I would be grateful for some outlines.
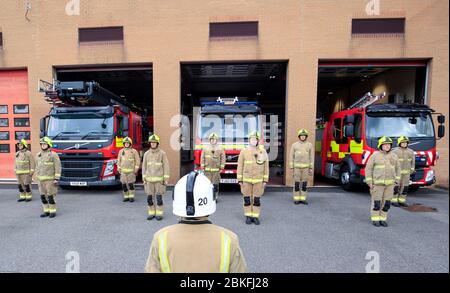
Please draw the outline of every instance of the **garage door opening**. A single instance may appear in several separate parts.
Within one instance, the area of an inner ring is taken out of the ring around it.
[[[227,163],[222,178],[222,183],[234,183],[236,176],[236,168],[239,151],[246,145],[248,132],[255,129],[262,131],[265,142],[265,146],[270,158],[270,185],[283,185],[285,116],[286,94],[286,78],[287,62],[235,62],[231,63],[181,63],[181,104],[182,114],[189,118],[190,132],[190,150],[181,150],[181,176],[198,166],[202,146],[207,140],[207,136],[212,132],[219,132],[226,152]],[[210,124],[204,117],[214,115],[220,118],[219,126]]]
[[[153,74],[151,65],[138,65],[140,66],[118,67],[119,66],[109,67],[55,67],[55,75],[57,80],[62,81],[95,81],[102,87],[121,97],[135,106],[145,113],[149,120],[149,131],[153,131],[153,123],[152,119],[153,115]]]
[[[374,95],[382,95],[383,97],[374,103],[385,104],[385,103],[396,104],[426,104],[427,92],[427,61],[350,61],[348,62],[342,61],[319,62],[318,77],[317,102],[316,122],[318,126],[316,142],[316,164],[321,155],[317,147],[323,139],[323,135],[320,132],[320,126],[329,119],[330,115],[337,112],[345,110],[369,92]],[[317,175],[315,177],[315,185],[327,185],[337,183],[325,179]]]
[[[60,186],[99,186],[120,185],[120,177],[116,165],[118,152],[123,146],[124,138],[128,136],[133,140],[133,146],[142,156],[148,147],[147,140],[149,135],[153,130],[153,98],[152,65],[129,66],[55,67],[55,79],[59,81],[54,87],[42,83],[47,100],[54,103],[50,113],[41,123],[41,129],[45,129],[41,135],[47,135],[54,140],[54,149],[60,156],[62,167]]]

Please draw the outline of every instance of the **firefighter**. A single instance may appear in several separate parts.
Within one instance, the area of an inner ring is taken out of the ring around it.
[[[132,146],[132,139],[129,137],[125,137],[123,141],[124,148],[119,151],[117,164],[123,191],[123,202],[134,202],[135,192],[135,186],[136,176],[139,170],[140,166],[140,157],[138,152]]]
[[[58,155],[50,149],[53,147],[52,140],[48,137],[43,137],[40,141],[41,150],[36,157],[36,170],[35,175],[38,181],[39,191],[41,195],[41,199],[43,206],[43,212],[40,217],[46,217],[55,218],[57,209],[55,199],[57,191],[58,182],[61,176],[61,163]]]
[[[269,162],[267,153],[263,145],[260,144],[261,134],[256,131],[252,131],[249,136],[249,146],[240,153],[238,161],[237,174],[237,178],[240,185],[243,196],[244,214],[246,218],[246,224],[251,224],[252,222],[259,226],[260,223],[260,214],[261,204],[260,199],[264,192],[264,190],[269,178]]]
[[[147,195],[148,211],[148,216],[147,220],[151,220],[156,216],[157,221],[162,220],[164,211],[163,200],[163,196],[166,192],[166,186],[167,186],[170,174],[169,167],[169,162],[166,153],[159,147],[160,143],[160,136],[153,134],[149,136],[150,149],[144,154],[142,169],[142,174],[145,191]]]
[[[192,171],[179,180],[174,189],[173,214],[181,218],[178,224],[162,228],[154,234],[148,258],[145,267],[145,272],[150,273],[246,273],[247,269],[245,258],[239,244],[238,236],[229,230],[212,224],[207,218],[216,211],[213,186],[206,176],[196,171]]]
[[[393,150],[393,153],[395,153],[399,159],[400,164],[401,168],[401,178],[399,184],[399,186],[395,188],[394,197],[392,200],[392,205],[397,207],[400,206],[408,207],[406,200],[411,176],[415,171],[415,155],[413,150],[408,147],[409,143],[409,138],[405,136],[398,137],[398,147]]]
[[[293,199],[295,204],[308,204],[307,199],[307,185],[308,177],[312,175],[313,166],[314,158],[314,150],[312,144],[309,142],[307,140],[309,134],[307,130],[302,129],[297,132],[297,134],[299,141],[293,144],[290,151],[289,162],[290,169],[292,170],[294,181]]]
[[[211,133],[208,138],[210,144],[202,151],[201,158],[201,167],[204,171],[204,175],[213,183],[214,188],[214,192],[216,201],[218,197],[220,178],[220,172],[225,168],[226,158],[225,153],[221,146],[218,144],[219,140],[219,136],[215,133]]]
[[[20,192],[18,202],[22,202],[24,201],[28,202],[32,200],[32,194],[31,187],[32,177],[34,173],[35,169],[35,161],[29,149],[29,145],[25,139],[21,139],[17,144],[19,150],[15,156],[15,172],[18,182],[18,188]]]
[[[398,158],[392,151],[392,138],[384,136],[378,140],[378,146],[379,150],[372,154],[368,161],[365,169],[366,177],[366,183],[369,185],[372,199],[371,215],[372,225],[379,227],[379,226],[388,227],[387,218],[394,192],[394,188],[398,183],[400,179],[400,166]]]

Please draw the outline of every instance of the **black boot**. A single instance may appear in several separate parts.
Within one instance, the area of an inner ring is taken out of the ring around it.
[[[386,221],[380,221],[380,223],[379,224],[384,227],[388,227],[388,225]]]
[[[21,198],[20,198],[16,201],[18,202],[22,202],[26,200],[22,198]]]
[[[244,222],[248,225],[250,225],[252,222],[252,218],[248,216],[246,216],[246,221]]]
[[[304,205],[308,205],[308,203],[306,200],[304,201],[299,202]]]
[[[255,225],[260,225],[260,221],[259,218],[253,218],[253,221]]]
[[[409,205],[405,202],[403,202],[398,204],[402,207],[408,207]]]
[[[41,218],[47,217],[51,214],[47,212],[45,212],[40,215]]]
[[[159,221],[160,221],[164,218],[161,216],[156,216],[156,220]]]
[[[294,202],[295,205],[299,205],[300,203],[300,201],[294,201]]]
[[[380,222],[378,221],[372,221],[372,224],[376,227],[380,227]]]
[[[123,202],[128,202],[129,200],[129,198],[125,198],[124,197]]]
[[[25,198],[25,202],[29,202],[33,200],[32,199],[28,199],[30,198],[26,199]]]
[[[130,202],[134,202],[134,198],[130,198],[129,201]]]
[[[147,221],[148,219],[149,221],[155,218],[155,216],[154,215],[150,215],[147,217]]]
[[[54,218],[56,215],[56,213],[50,213],[49,216],[49,218]]]
[[[397,202],[392,202],[392,204],[394,207],[398,207],[401,205]]]

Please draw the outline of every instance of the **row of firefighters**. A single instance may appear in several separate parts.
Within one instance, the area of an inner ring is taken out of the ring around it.
[[[225,155],[219,143],[219,137],[212,133],[209,137],[210,143],[202,153],[201,164],[203,172],[193,171],[181,178],[174,187],[173,200],[173,213],[181,218],[178,224],[162,228],[154,234],[145,268],[146,272],[182,273],[207,272],[247,272],[247,265],[236,234],[229,230],[211,223],[209,218],[216,210],[220,172],[225,166]],[[381,137],[378,142],[379,150],[370,157],[366,167],[366,182],[370,187],[372,200],[371,219],[374,226],[387,226],[387,214],[391,205],[405,205],[410,175],[414,170],[414,152],[408,147],[409,139],[403,136],[398,139],[399,148],[392,150],[392,139],[388,137]],[[19,142],[16,157],[15,171],[19,182],[20,201],[31,201],[31,182],[34,174],[38,182],[43,206],[43,213],[41,217],[54,217],[56,213],[56,197],[58,181],[61,175],[61,164],[57,154],[51,150],[53,142],[47,136],[40,140],[41,150],[34,159],[25,140]],[[260,143],[261,137],[258,132],[252,132],[249,136],[249,146],[241,152],[238,162],[238,179],[243,197],[244,213],[247,224],[260,224],[261,197],[269,178],[268,155]],[[142,172],[148,204],[148,221],[154,218],[163,219],[163,199],[170,174],[167,154],[159,148],[160,138],[154,134],[149,137],[150,149],[144,154]],[[308,132],[303,129],[297,132],[299,141],[292,145],[289,157],[289,165],[293,172],[294,180],[293,200],[295,204],[307,204],[307,178],[312,175],[313,159],[313,146],[307,141]],[[141,162],[138,152],[132,148],[131,138],[124,138],[124,147],[119,153],[118,164],[123,190],[123,201],[134,202],[135,190],[134,185]],[[198,258],[199,253],[206,257]]]

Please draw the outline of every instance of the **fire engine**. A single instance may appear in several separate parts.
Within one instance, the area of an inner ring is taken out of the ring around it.
[[[226,162],[225,169],[221,171],[221,183],[230,184],[238,183],[237,178],[237,164],[240,151],[248,146],[248,136],[251,131],[256,130],[263,134],[262,127],[261,110],[257,102],[249,101],[244,97],[219,97],[217,98],[205,97],[200,99],[200,106],[194,114],[194,161],[195,169],[200,169],[200,162],[202,150],[208,143],[208,135],[214,132],[218,134],[221,140],[221,145],[225,152],[226,158]],[[265,141],[263,137],[261,141]]]
[[[380,137],[385,135],[391,137],[394,142],[393,147],[397,146],[397,138],[403,135],[409,136],[410,142],[409,147],[414,150],[416,157],[415,164],[416,168],[415,172],[411,177],[411,189],[416,190],[421,186],[429,186],[435,183],[435,173],[433,169],[439,156],[436,150],[436,140],[442,138],[445,132],[445,116],[424,105],[418,104],[388,104],[374,103],[382,98],[385,94],[375,95],[369,92],[345,110],[333,113],[326,122],[318,123],[316,130],[316,147],[315,172],[328,178],[337,179],[345,190],[349,190],[365,182],[365,173],[364,168],[369,158],[377,149],[377,142]],[[432,115],[436,115],[439,124],[436,138]]]
[[[108,186],[120,184],[116,163],[119,150],[123,147],[123,137],[130,136],[133,140],[133,147],[142,153],[143,149],[143,136],[142,132],[146,125],[147,118],[143,116],[141,111],[122,97],[118,96],[104,88],[94,81],[72,81],[64,82],[54,81],[53,84],[40,80],[39,90],[44,93],[47,102],[52,104],[49,114],[40,120],[40,137],[47,136],[53,140],[54,151],[60,156],[62,167],[62,175],[60,181],[60,186]]]

